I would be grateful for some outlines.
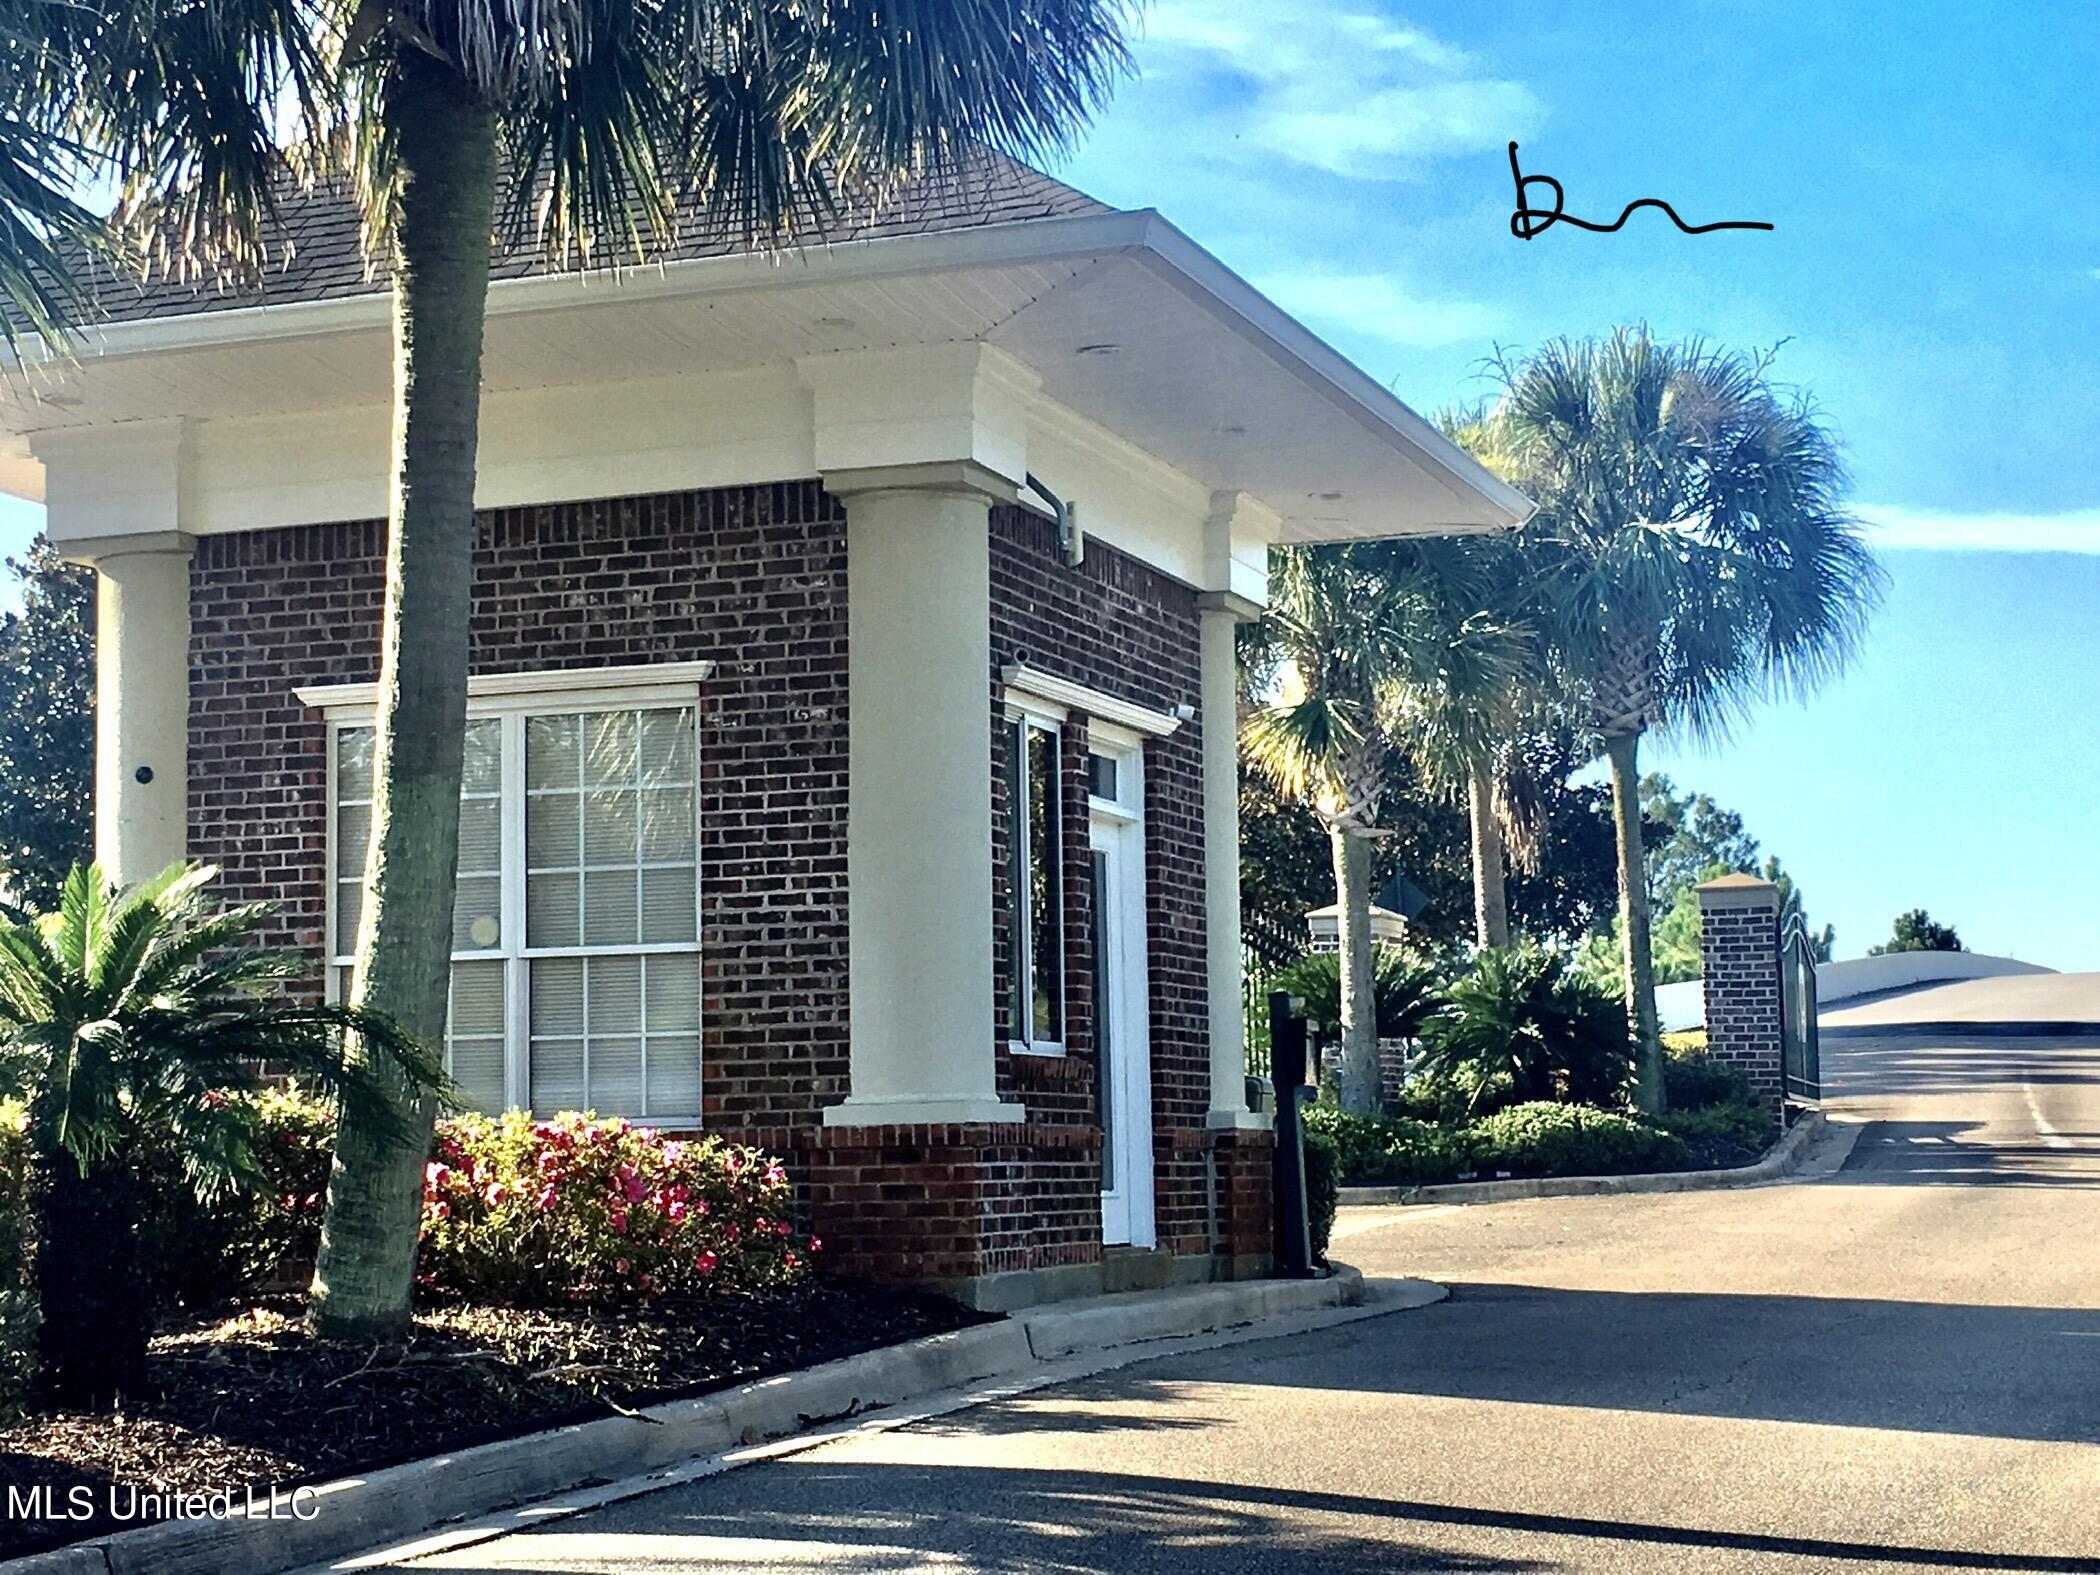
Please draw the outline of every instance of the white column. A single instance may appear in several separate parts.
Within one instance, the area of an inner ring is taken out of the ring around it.
[[[1208,593],[1199,598],[1205,861],[1207,986],[1209,999],[1210,1091],[1208,1125],[1214,1128],[1267,1126],[1270,1118],[1247,1109],[1239,875],[1240,870],[1235,625],[1252,609],[1240,598],[1227,593]]]
[[[149,878],[187,855],[187,754],[189,706],[190,561],[195,538],[178,531],[67,544],[67,555],[97,569],[95,852],[106,874],[125,885]]]
[[[971,465],[950,463],[825,476],[847,507],[849,710],[848,836],[851,1094],[823,1116],[827,1126],[1021,1121],[1024,1109],[998,1101],[994,1073],[989,554],[988,506],[997,479]]]

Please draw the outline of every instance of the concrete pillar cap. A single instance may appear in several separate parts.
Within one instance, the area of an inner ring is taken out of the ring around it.
[[[1701,884],[1696,888],[1703,908],[1749,907],[1777,905],[1780,890],[1775,884],[1745,873],[1732,873]]]

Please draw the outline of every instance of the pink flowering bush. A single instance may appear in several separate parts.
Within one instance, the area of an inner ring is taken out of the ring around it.
[[[427,1168],[418,1279],[429,1291],[482,1301],[603,1303],[785,1285],[804,1275],[820,1243],[795,1238],[790,1225],[791,1191],[784,1168],[762,1152],[713,1139],[670,1139],[651,1128],[574,1113],[539,1122],[515,1110],[499,1118],[464,1116],[440,1123],[435,1156]]]

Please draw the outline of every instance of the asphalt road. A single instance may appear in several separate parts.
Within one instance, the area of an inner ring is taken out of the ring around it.
[[[1454,1288],[1448,1303],[1307,1335],[1166,1360],[884,1434],[861,1436],[408,1567],[462,1571],[1168,1571],[1523,1571],[2100,1570],[2100,1043],[1947,1037],[1833,1041],[1825,1052],[1838,1110],[1871,1120],[1842,1170],[1813,1180],[1735,1192],[1523,1202],[1465,1209],[1350,1211],[1336,1253],[1373,1274],[1430,1276]]]

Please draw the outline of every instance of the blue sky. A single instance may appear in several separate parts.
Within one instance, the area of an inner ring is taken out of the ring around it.
[[[1658,332],[1780,350],[1775,375],[1810,390],[1848,447],[1858,510],[1886,551],[1892,591],[1859,665],[1809,707],[1772,706],[1717,750],[1650,744],[1649,761],[1739,809],[1853,955],[1887,934],[1896,911],[1924,903],[1974,946],[2063,967],[2099,968],[2100,631],[2100,214],[2079,159],[2100,141],[2100,33],[2087,6],[1538,3],[1387,5],[1375,0],[1165,0],[1151,7],[1137,52],[1142,69],[1061,174],[1110,203],[1156,207],[1423,411],[1486,393],[1477,368],[1487,353],[1645,318]],[[1685,237],[1651,210],[1610,236],[1556,228],[1527,243],[1510,235],[1509,140],[1527,169],[1562,180],[1569,212],[1606,222],[1634,197],[1666,197],[1688,221],[1766,219],[1774,232]]]
[[[2100,212],[2079,159],[2100,141],[2100,34],[2086,5],[1614,3],[1532,0],[1397,7],[1374,0],[1159,0],[1136,47],[1142,67],[1062,174],[1109,202],[1156,207],[1423,410],[1483,394],[1482,357],[1632,320],[1746,347],[1784,342],[1776,373],[1811,390],[1849,446],[1858,507],[1887,551],[1892,593],[1859,666],[1808,708],[1769,708],[1717,752],[1651,744],[1648,761],[1742,811],[1852,955],[1886,934],[1895,911],[1924,903],[1975,946],[2065,967],[2100,968],[2100,820],[2092,809],[2100,748]],[[1768,219],[1772,234],[1684,237],[1651,211],[1610,236],[1557,228],[1526,244],[1511,237],[1506,142],[1517,139],[1528,171],[1561,179],[1570,212],[1605,221],[1636,196],[1667,197],[1689,221]],[[0,501],[0,546],[15,551],[41,512]]]

